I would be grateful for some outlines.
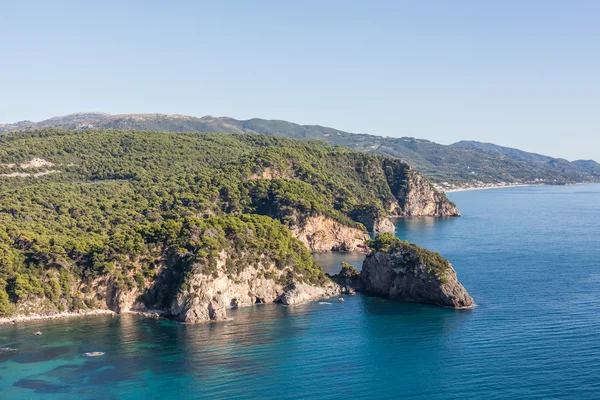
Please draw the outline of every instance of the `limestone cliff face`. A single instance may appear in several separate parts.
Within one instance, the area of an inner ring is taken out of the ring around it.
[[[392,213],[398,216],[407,218],[421,216],[449,217],[461,215],[455,204],[448,199],[444,193],[437,190],[425,177],[413,170],[408,170],[405,186],[401,189],[394,193],[398,200],[398,205]]]
[[[260,263],[256,266],[245,266],[240,273],[232,274],[227,272],[228,255],[223,252],[220,256],[215,270],[207,275],[199,266],[192,268],[183,280],[173,283],[174,278],[166,269],[153,283],[147,282],[145,290],[135,287],[119,287],[114,279],[98,280],[91,285],[82,285],[87,294],[83,298],[89,306],[79,311],[112,311],[117,313],[136,312],[159,314],[186,323],[196,323],[227,320],[227,310],[236,307],[243,307],[266,303],[280,303],[286,305],[294,305],[317,299],[333,297],[341,293],[340,286],[329,280],[315,283],[301,282],[302,276],[290,279],[291,273],[289,268],[278,269],[274,264],[268,265]],[[41,316],[45,317],[58,316],[62,311],[43,298],[33,298],[18,304],[16,316]],[[90,291],[90,286],[94,287],[94,291]]]
[[[143,309],[144,307],[136,301],[139,295],[141,294],[137,288],[119,288],[115,281],[113,278],[108,279],[108,283],[105,287],[101,287],[105,294],[100,296],[105,298],[106,308],[117,313],[130,311],[138,309]]]
[[[227,310],[236,307],[243,307],[258,304],[275,302],[291,305],[321,298],[331,297],[340,293],[339,287],[329,280],[314,283],[302,282],[302,277],[290,278],[293,274],[289,268],[278,268],[273,264],[268,264],[261,262],[256,265],[231,266],[229,257],[226,253],[222,252],[213,271],[209,274],[203,271],[201,266],[195,266],[189,271],[181,284],[177,286],[176,292],[167,303],[163,313],[179,321],[187,323],[194,323],[210,321],[221,321],[227,319]],[[160,279],[156,283],[160,291],[160,284],[168,288],[168,284]],[[157,291],[150,294],[157,299],[161,299],[161,294]],[[235,273],[230,272],[233,270],[240,271]],[[170,279],[165,276],[164,281]]]
[[[322,286],[317,286],[298,282],[294,282],[284,288],[282,294],[275,301],[287,305],[294,305],[321,298],[327,298],[339,295],[341,293],[339,285],[338,285],[333,282],[329,282]]]
[[[468,308],[473,306],[473,300],[462,285],[458,281],[456,273],[449,262],[438,254],[398,240],[394,238],[393,244],[389,247],[376,250],[369,254],[365,260],[360,275],[361,289],[368,293],[388,298],[420,303],[424,303],[455,308]]]
[[[352,214],[352,218],[356,221],[362,223],[367,228],[369,232],[373,232],[374,234],[387,233],[395,233],[395,226],[392,220],[388,217],[380,217],[377,212],[370,208],[366,209],[361,209],[357,210]],[[393,215],[397,207],[397,203],[395,201],[395,206],[390,208],[390,215]]]
[[[204,274],[198,270],[194,271],[178,291],[167,311],[169,315],[182,322],[191,323],[207,321],[218,321],[227,319],[226,310],[230,308],[248,306],[259,303],[270,303],[275,301],[283,291],[283,286],[272,279],[263,278],[262,268],[249,267],[236,276],[229,277],[224,270],[224,263],[220,261],[215,272],[209,275]]]
[[[306,219],[302,224],[291,229],[293,235],[300,240],[313,252],[343,251],[356,252],[367,252],[366,241],[370,239],[366,231],[346,226],[330,218],[322,216],[313,216]]]
[[[384,233],[394,233],[395,231],[395,226],[393,221],[389,218],[381,218],[376,220],[375,220],[373,224],[373,233],[377,234]]]
[[[125,288],[118,289],[110,283],[106,288],[106,304],[98,304],[97,309],[107,309],[117,312],[125,312],[132,311],[157,313],[184,323],[195,323],[227,320],[227,310],[236,307],[244,307],[266,303],[281,303],[287,305],[294,305],[317,299],[340,295],[340,286],[329,280],[316,283],[301,282],[302,277],[290,280],[291,272],[289,268],[278,269],[274,264],[266,264],[261,262],[257,265],[246,265],[241,268],[233,267],[241,272],[233,274],[228,270],[229,255],[222,251],[212,272],[208,275],[199,264],[195,266],[180,281],[166,270],[147,289],[144,295],[136,288],[129,289]]]

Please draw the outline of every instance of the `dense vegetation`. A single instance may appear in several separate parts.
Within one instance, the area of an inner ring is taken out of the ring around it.
[[[384,233],[376,237],[368,242],[368,246],[372,251],[383,252],[397,257],[396,260],[404,267],[408,266],[415,271],[421,265],[426,267],[428,273],[437,277],[441,282],[445,282],[445,275],[448,270],[450,265],[448,261],[437,252],[433,252],[397,238],[393,235],[389,233]]]
[[[310,125],[299,125],[285,121],[253,119],[243,121],[230,118],[217,118],[208,116],[200,118],[186,116],[153,114],[147,115],[122,115],[92,114],[88,113],[55,118],[37,123],[24,122],[17,124],[0,126],[0,132],[30,128],[59,127],[70,129],[87,129],[91,127],[106,129],[123,129],[169,131],[242,133],[258,133],[281,136],[298,139],[322,140],[334,145],[341,145],[358,151],[389,156],[403,159],[436,183],[469,184],[476,182],[490,183],[505,182],[509,183],[540,182],[555,184],[590,181],[600,179],[600,169],[597,164],[573,163],[563,160],[490,144],[466,141],[447,146],[425,140],[406,137],[398,138],[350,133],[326,127]]]
[[[238,216],[230,215],[206,218],[186,217],[180,220],[167,220],[159,224],[150,224],[138,232],[145,241],[138,246],[141,250],[137,256],[138,260],[143,259],[138,264],[144,266],[143,277],[132,276],[139,282],[155,277],[156,272],[165,262],[170,267],[161,272],[161,287],[144,295],[148,305],[159,308],[168,306],[178,290],[193,292],[193,288],[188,287],[187,278],[189,274],[198,273],[218,277],[217,262],[225,260],[225,271],[228,277],[235,280],[240,273],[249,266],[256,268],[263,277],[272,279],[284,286],[295,281],[305,282],[315,285],[325,284],[327,278],[321,268],[317,266],[308,250],[302,242],[292,236],[291,231],[278,221],[266,216],[242,214]],[[122,283],[126,285],[132,285],[131,274],[128,281],[126,276]],[[163,293],[158,296],[154,295],[157,290]],[[273,264],[277,270],[270,269]]]
[[[303,246],[289,235],[288,227],[300,225],[310,215],[326,215],[346,225],[364,228],[356,219],[357,213],[383,213],[395,199],[391,189],[399,190],[408,167],[400,161],[360,153],[319,142],[299,141],[263,135],[245,135],[109,131],[64,131],[51,129],[0,136],[0,313],[7,313],[15,302],[42,295],[67,310],[85,307],[75,295],[75,286],[101,278],[117,280],[120,285],[140,285],[154,276],[153,266],[175,248],[182,256],[178,268],[204,260],[206,274],[216,253],[240,245],[251,251],[262,249],[277,265],[289,267],[295,276],[313,282],[325,279]],[[191,227],[202,233],[196,241],[189,241]],[[45,160],[40,166],[26,164],[36,158]],[[244,214],[259,214],[271,217],[258,219]],[[34,177],[49,170],[55,173]]]

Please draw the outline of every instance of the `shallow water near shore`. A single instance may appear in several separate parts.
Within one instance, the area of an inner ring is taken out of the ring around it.
[[[453,399],[476,398],[499,399],[600,398],[600,374],[600,184],[559,187],[531,187],[451,193],[449,197],[456,202],[464,217],[451,219],[423,218],[397,221],[397,236],[441,253],[453,263],[460,280],[477,302],[475,309],[459,311],[361,296],[347,296],[342,304],[333,299],[291,307],[270,304],[230,311],[231,321],[213,324],[185,325],[133,315],[88,317],[0,326],[0,347],[11,348],[0,350],[0,398],[64,399],[69,398],[138,399],[170,397],[179,398],[316,399],[377,398]],[[328,254],[315,257],[328,273],[338,272],[341,260],[360,267],[361,255]],[[87,358],[83,353],[99,351],[106,354]],[[32,335],[40,329],[42,336]]]

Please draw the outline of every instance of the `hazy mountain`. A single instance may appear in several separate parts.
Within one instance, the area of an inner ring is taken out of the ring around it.
[[[572,162],[572,164],[576,165],[579,169],[587,173],[591,176],[595,178],[600,178],[600,163],[597,162],[593,160],[577,160]]]
[[[464,148],[475,149],[493,153],[502,154],[514,159],[526,161],[536,161],[547,162],[553,160],[553,158],[548,156],[528,152],[513,148],[501,146],[494,144],[475,141],[460,141],[451,145],[451,146]]]
[[[450,145],[443,145],[426,140],[407,137],[397,138],[351,133],[317,125],[301,125],[286,121],[261,119],[239,120],[227,117],[206,116],[201,118],[183,115],[149,114],[135,114],[113,115],[101,113],[79,113],[50,119],[36,123],[25,121],[14,124],[0,125],[0,133],[29,129],[56,128],[80,130],[93,128],[109,129],[194,132],[261,133],[299,139],[321,140],[365,152],[401,158],[414,166],[438,185],[448,188],[454,185],[463,185],[505,183],[539,183],[560,184],[582,182],[599,179],[600,175],[595,165],[582,162],[573,163],[569,161],[492,144],[472,141],[463,141]]]

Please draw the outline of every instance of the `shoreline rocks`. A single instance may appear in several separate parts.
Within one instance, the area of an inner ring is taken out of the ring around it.
[[[170,300],[166,315],[178,321],[186,323],[192,323],[228,320],[227,311],[232,308],[252,306],[256,304],[279,303],[286,305],[294,305],[317,299],[333,297],[340,294],[340,287],[324,277],[314,283],[299,276],[293,277],[294,273],[289,267],[279,268],[274,264],[260,262],[256,265],[240,265],[236,268],[237,261],[232,261],[230,257],[226,252],[222,252],[216,261],[213,272],[209,274],[204,273],[200,266],[194,267],[179,286],[169,290],[176,290],[175,296]],[[159,293],[151,292],[151,296],[156,299],[163,298]],[[163,286],[160,279],[156,284],[159,289]],[[239,270],[233,275],[230,270]]]
[[[439,254],[398,239],[389,233],[380,235],[370,243],[371,253],[365,258],[361,271],[346,263],[342,263],[341,273],[329,277],[341,287],[341,293],[348,294],[358,291],[386,298],[459,309],[472,307],[474,303],[472,298],[458,280],[456,273],[449,262]]]
[[[258,264],[248,264],[243,253],[239,253],[236,258],[224,251],[219,254],[208,274],[204,264],[194,264],[185,274],[178,277],[169,269],[164,269],[155,281],[142,292],[138,288],[117,290],[110,279],[106,286],[106,304],[97,309],[68,313],[51,313],[0,318],[0,324],[75,316],[133,313],[153,317],[164,317],[187,323],[192,323],[227,320],[228,309],[266,303],[280,303],[284,305],[295,305],[318,299],[338,297],[342,294],[353,295],[358,291],[387,298],[454,308],[469,308],[473,306],[473,300],[458,280],[455,271],[447,260],[438,254],[397,239],[390,233],[384,233],[369,241],[370,252],[364,261],[362,271],[344,262],[341,271],[328,279],[323,276],[308,279],[294,272],[293,267],[279,265],[262,257]]]
[[[360,281],[360,271],[356,268],[348,263],[342,262],[342,267],[341,271],[337,275],[329,276],[331,280],[340,286],[341,293],[344,294],[352,295],[356,294],[356,291],[362,289],[362,285]]]
[[[389,234],[384,234],[376,238],[371,245],[373,250],[364,261],[362,270],[360,274],[360,282],[364,292],[388,298],[453,308],[471,308],[474,304],[473,300],[466,290],[458,280],[456,273],[449,261],[438,254],[400,240]]]
[[[294,282],[286,287],[283,293],[274,301],[286,305],[295,305],[318,299],[335,297],[340,294],[340,287],[332,282],[322,287],[313,286],[301,283]]]

